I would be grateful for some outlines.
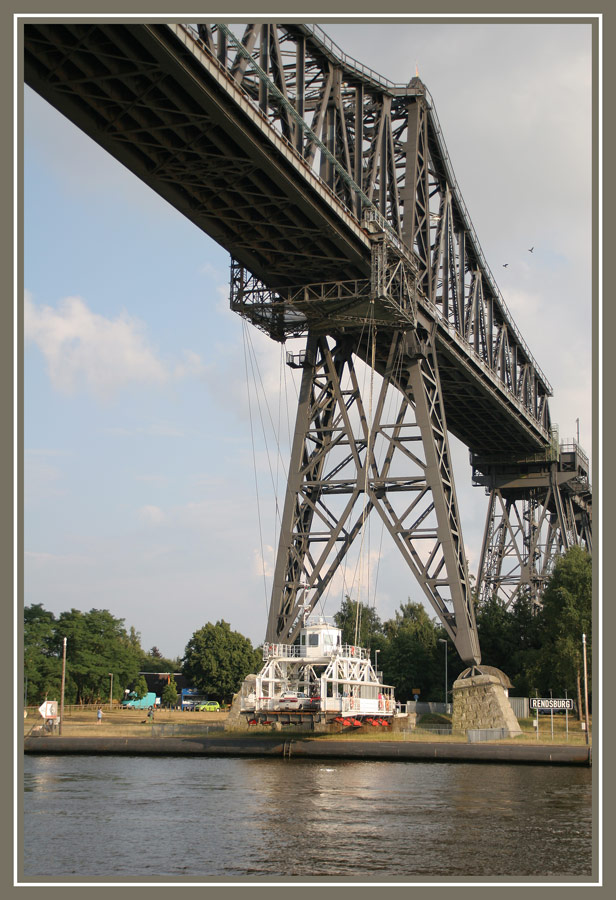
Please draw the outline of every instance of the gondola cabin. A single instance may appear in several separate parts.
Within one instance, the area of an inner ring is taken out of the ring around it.
[[[393,687],[380,682],[370,659],[370,650],[343,642],[341,629],[323,616],[307,618],[294,644],[265,643],[263,647],[264,666],[252,682],[244,685],[240,710],[255,724],[276,721],[289,725],[292,721],[349,722],[358,725],[371,720],[386,725],[396,711]]]

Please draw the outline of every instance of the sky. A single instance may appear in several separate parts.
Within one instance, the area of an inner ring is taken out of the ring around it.
[[[193,633],[208,622],[226,621],[257,645],[264,639],[277,535],[276,504],[282,500],[299,375],[284,365],[279,347],[228,309],[229,255],[30,90],[24,88],[24,184],[24,603],[41,603],[50,611],[106,609],[139,632],[144,650],[156,646],[167,657],[181,656]],[[342,50],[397,83],[407,83],[417,70],[432,96],[460,189],[486,258],[519,330],[554,389],[549,408],[563,440],[577,436],[592,459],[591,382],[591,26],[574,24],[406,24],[322,24]],[[392,617],[401,603],[424,596],[399,555],[375,530],[371,541],[371,597],[382,620]],[[470,572],[477,573],[487,502],[484,490],[472,487],[467,449],[452,439],[457,489]],[[327,599],[326,615],[336,613],[346,586],[339,578]]]

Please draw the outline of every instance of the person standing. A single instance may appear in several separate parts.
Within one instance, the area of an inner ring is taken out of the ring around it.
[[[100,725],[102,720],[102,709],[99,705],[97,712],[97,725]]]

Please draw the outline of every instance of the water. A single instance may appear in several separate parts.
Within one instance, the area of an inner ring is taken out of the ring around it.
[[[23,877],[49,881],[104,879],[119,882],[148,878],[199,881],[213,878],[236,880],[328,879],[369,881],[446,879],[587,876],[591,875],[591,772],[584,768],[471,764],[212,758],[25,756]]]

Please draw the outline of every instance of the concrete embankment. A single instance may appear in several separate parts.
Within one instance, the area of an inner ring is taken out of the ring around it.
[[[225,756],[257,756],[299,758],[330,758],[372,760],[462,762],[540,764],[591,765],[591,749],[587,746],[540,745],[499,743],[457,743],[453,742],[296,740],[253,737],[193,737],[171,738],[125,737],[74,737],[49,736],[25,738],[24,752],[35,754],[180,755]]]

